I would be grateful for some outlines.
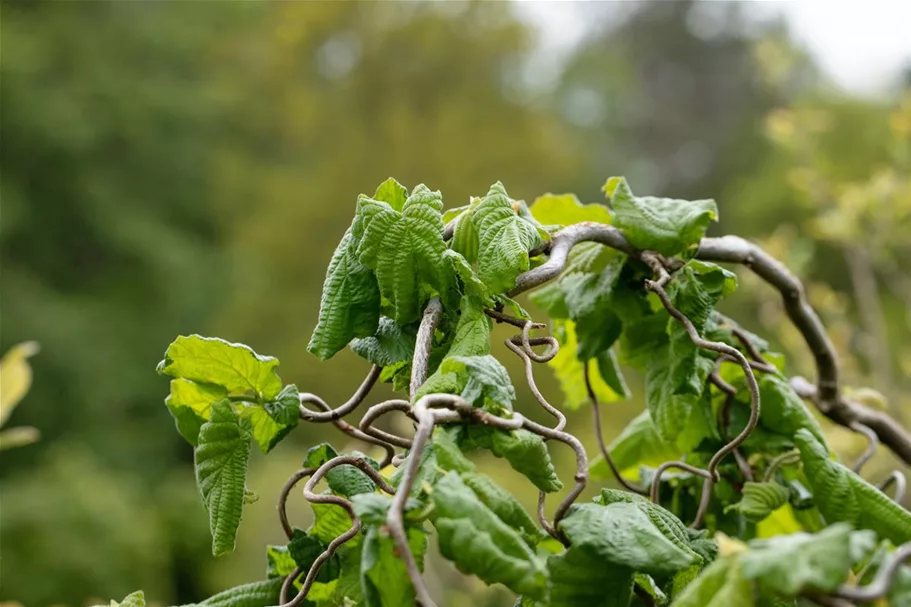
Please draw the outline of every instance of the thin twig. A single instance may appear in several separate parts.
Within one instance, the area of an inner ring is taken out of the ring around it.
[[[623,477],[612,458],[604,441],[601,425],[600,412],[600,404],[592,386],[590,379],[589,364],[587,360],[583,365],[583,373],[584,381],[592,407],[593,415],[593,421],[596,438],[600,452],[610,468],[616,480],[624,487],[628,490],[643,496],[648,495],[648,491],[641,488],[628,481]]]
[[[372,424],[380,417],[392,411],[399,411],[416,421],[412,411],[411,403],[405,400],[397,399],[393,399],[371,406],[366,412],[359,423],[359,427],[361,431],[377,439],[405,449],[411,448],[412,444],[411,440],[406,438],[400,437],[373,427]]]
[[[291,490],[293,489],[295,485],[305,478],[313,474],[317,468],[304,468],[294,473],[286,482],[281,489],[278,500],[277,506],[280,522],[289,542],[293,535],[293,529],[289,522],[287,514],[287,500]]]
[[[771,461],[763,476],[762,481],[766,483],[773,481],[775,473],[783,466],[798,463],[800,460],[800,453],[796,449],[780,454]]]
[[[536,384],[533,372],[533,361],[524,348],[519,347],[512,338],[505,342],[506,346],[519,357],[523,359],[526,378],[528,385],[539,404],[549,413],[556,418],[558,422],[554,429],[562,431],[566,424],[566,417],[562,412],[547,401]],[[547,344],[551,346],[552,350],[559,350],[559,344],[552,338],[536,338],[529,341],[531,345]]]
[[[862,455],[858,459],[852,468],[855,473],[859,473],[863,466],[875,455],[879,442],[878,436],[872,429],[856,421],[850,423],[850,428],[856,432],[865,436],[868,442],[867,447]]]
[[[895,490],[893,496],[893,501],[899,503],[903,500],[907,486],[907,481],[905,476],[900,470],[893,470],[887,478],[877,486],[882,491],[884,491],[894,484],[895,486]]]
[[[864,586],[842,586],[832,594],[836,597],[858,602],[870,602],[884,597],[889,591],[896,575],[903,562],[911,558],[911,541],[900,546],[891,554],[888,562],[881,566],[872,583]]]
[[[349,400],[333,410],[321,397],[311,393],[300,393],[300,416],[303,420],[316,423],[324,423],[340,419],[354,411],[366,397],[378,379],[382,370],[381,366],[373,365],[364,380]],[[315,403],[325,411],[315,412],[304,407],[304,403]]]

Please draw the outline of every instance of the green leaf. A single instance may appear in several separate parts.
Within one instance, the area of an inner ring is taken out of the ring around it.
[[[588,365],[591,384],[594,391],[600,402],[609,402],[618,400],[619,396],[605,381],[600,374],[600,367],[595,361],[589,360],[582,362],[576,355],[577,349],[576,326],[571,320],[556,322],[554,334],[560,344],[560,351],[547,363],[553,369],[564,395],[564,408],[574,411],[590,401],[584,382],[584,368]]]
[[[691,583],[684,590],[672,603],[672,607],[754,607],[755,603],[752,586],[748,580],[744,578],[740,571],[739,565],[736,560],[725,558],[714,562],[708,567]]]
[[[353,338],[370,336],[376,331],[380,312],[380,290],[373,272],[359,261],[356,254],[357,243],[349,227],[338,245],[329,264],[322,291],[318,322],[307,347],[308,351],[325,361],[345,347]]]
[[[358,355],[372,363],[383,367],[387,367],[403,361],[410,361],[413,356],[417,331],[415,326],[399,327],[392,319],[381,315],[376,332],[371,336],[353,340],[350,345],[351,349]]]
[[[196,446],[198,442],[199,430],[210,416],[210,410],[213,403],[224,399],[227,395],[227,390],[221,386],[196,382],[181,378],[170,380],[171,391],[165,402],[175,422],[179,432],[191,445]]]
[[[111,601],[110,603],[110,607],[146,607],[145,597],[143,591],[136,591],[125,597],[121,602]],[[103,606],[96,606],[99,607],[105,607]]]
[[[249,424],[241,422],[228,403],[224,401],[211,406],[211,419],[201,427],[198,445],[195,450],[195,466],[197,483],[209,515],[210,528],[213,538],[212,549],[215,557],[233,552],[236,534],[241,518],[245,492],[245,479],[252,441]]]
[[[739,556],[741,570],[745,578],[759,583],[765,588],[784,596],[793,597],[807,591],[826,593],[832,592],[845,581],[853,565],[872,552],[876,544],[875,535],[869,531],[853,532],[849,524],[835,524],[816,534],[799,533],[762,540],[754,540],[749,543],[750,549]]]
[[[293,572],[296,567],[296,563],[292,557],[287,546],[267,545],[267,576],[269,579],[278,578],[284,579]]]
[[[760,423],[769,430],[788,436],[793,436],[800,428],[805,428],[812,433],[815,438],[825,445],[825,440],[820,426],[816,419],[783,376],[776,374],[763,373],[759,377],[761,412]]]
[[[610,210],[605,206],[597,203],[583,205],[574,194],[557,195],[548,193],[537,198],[530,207],[530,211],[541,224],[566,226],[582,222],[595,222],[605,224],[611,224]]]
[[[339,506],[333,504],[311,503],[310,505],[314,515],[314,522],[307,531],[307,534],[317,539],[324,544],[328,545],[331,541],[347,532],[352,526],[352,522],[346,511]]]
[[[288,552],[298,568],[303,572],[308,572],[316,560],[327,548],[327,544],[299,529],[294,529],[291,540],[288,545]],[[316,577],[316,582],[327,583],[339,577],[341,568],[338,554],[323,563]]]
[[[732,510],[739,511],[747,521],[756,523],[768,517],[771,513],[787,503],[790,493],[788,489],[776,483],[758,482],[748,481],[744,483],[741,500],[737,503],[724,508],[725,513]]]
[[[401,212],[386,203],[361,196],[358,201],[356,235],[361,237],[356,249],[358,260],[375,272],[381,295],[391,303],[395,324],[406,325],[420,318],[423,306],[430,296],[426,289],[430,287],[445,297],[449,294],[453,279],[452,268],[440,262],[447,247],[443,240],[442,203],[440,192],[431,192],[425,185],[418,185],[403,205]]]
[[[573,547],[562,554],[550,556],[547,562],[550,580],[550,600],[545,604],[550,607],[628,607],[631,598],[633,579],[633,570],[592,558],[588,553]]]
[[[618,397],[625,398],[629,398],[631,393],[622,374],[615,354],[612,348],[599,352],[595,357],[597,363],[598,373],[605,383]]]
[[[663,534],[637,504],[617,502],[604,506],[600,504],[583,504],[576,507],[558,524],[574,547],[611,563],[649,574],[662,575],[671,574],[701,562],[701,558],[692,551],[681,547]]]
[[[268,453],[273,448],[297,425],[300,418],[300,399],[297,387],[292,384],[285,387],[274,400],[261,405],[250,405],[242,407],[240,411],[240,418],[250,420],[254,439],[263,453]]]
[[[353,465],[345,464],[332,468],[325,476],[330,489],[336,494],[346,497],[350,497],[364,493],[373,493],[377,487],[367,474]],[[324,443],[310,448],[303,462],[303,468],[317,468],[339,455],[331,445]],[[351,455],[358,456],[366,461],[373,468],[378,470],[379,465],[376,461],[354,451]]]
[[[440,550],[444,557],[455,562],[461,571],[476,575],[489,584],[501,583],[517,593],[540,599],[546,591],[547,578],[543,562],[528,546],[517,532],[497,517],[454,472],[450,472],[437,482],[432,494],[436,515],[435,526],[439,536]]]
[[[465,428],[469,445],[488,449],[497,457],[501,457],[507,460],[514,470],[523,474],[540,490],[546,492],[559,491],[563,486],[556,473],[547,447],[542,437],[525,429],[521,429],[509,431],[482,426],[469,426]]]
[[[701,415],[705,412],[698,409],[705,406],[701,399],[705,383],[712,368],[712,360],[703,356],[697,356],[690,367],[686,368],[674,362],[675,358],[674,348],[666,348],[662,353],[655,353],[646,373],[646,403],[656,430],[661,440],[684,451],[693,450],[701,441],[702,437],[711,435],[711,430],[702,425],[705,431],[696,433],[689,432],[694,419],[700,419],[697,414]]]
[[[541,240],[536,226],[518,215],[502,184],[496,182],[470,215],[478,234],[478,276],[490,289],[492,293],[505,293],[515,286],[516,277],[529,269],[529,261],[528,252],[539,244]]]
[[[536,538],[538,534],[537,526],[531,517],[515,497],[497,484],[487,475],[474,472],[462,472],[459,477],[495,515],[512,528],[519,530],[529,538]]]
[[[693,547],[694,540],[688,528],[673,513],[643,497],[630,492],[603,488],[597,502],[605,506],[613,504],[629,504],[640,510],[649,520],[654,527],[667,539],[681,550],[691,557],[694,565],[702,565],[704,558]],[[714,548],[705,546],[699,535],[700,550],[710,552]]]
[[[911,604],[911,568],[905,566],[898,569],[894,576],[892,584],[886,596],[888,606],[905,607]],[[857,585],[867,585],[873,582],[877,573],[890,558],[895,549],[890,542],[883,542],[864,568],[863,573],[857,581]]]
[[[618,257],[607,264],[605,268],[598,273],[586,273],[576,272],[564,275],[559,283],[564,295],[565,304],[571,318],[575,324],[578,341],[577,356],[580,360],[587,360],[610,347],[620,335],[622,328],[621,319],[614,313],[612,301],[613,288],[619,279],[626,259]]]
[[[195,605],[186,605],[182,607],[267,607],[278,604],[280,592],[283,580],[278,578],[241,585],[221,592]]]
[[[249,395],[261,400],[273,400],[282,389],[282,382],[274,370],[279,364],[277,358],[259,355],[246,345],[231,343],[221,339],[192,335],[178,337],[168,348],[164,358],[157,367],[158,373],[180,378],[221,386],[231,395]]]
[[[474,210],[477,206],[477,202],[470,206],[470,211],[460,216],[456,222],[451,243],[452,250],[462,255],[469,265],[477,262],[478,254],[480,243],[478,230],[472,218]],[[478,203],[481,199],[476,199]]]
[[[620,471],[624,471],[640,465],[656,467],[666,461],[677,459],[681,454],[679,450],[661,440],[651,420],[648,410],[645,410],[632,420],[616,438],[608,445],[608,451]],[[612,478],[612,473],[601,455],[592,460],[590,467],[590,473],[593,478],[600,479]]]
[[[398,211],[402,210],[408,196],[407,189],[395,179],[391,177],[378,186],[373,197],[374,200],[388,203],[394,209]]]
[[[506,413],[512,414],[512,404],[515,399],[515,391],[505,367],[495,358],[489,354],[481,356],[447,356],[441,365],[440,369],[443,374],[454,374],[459,377],[463,386],[460,395],[466,401],[498,415]]]
[[[603,189],[611,203],[613,224],[623,232],[629,242],[638,249],[655,251],[666,256],[675,255],[691,247],[700,241],[711,221],[717,221],[719,211],[713,199],[691,201],[663,198],[634,196],[623,177],[610,177]]]
[[[463,453],[452,434],[453,429],[438,427],[434,429],[432,440],[433,450],[435,454],[437,465],[446,471],[467,472],[472,472],[476,471],[476,466]]]
[[[547,316],[553,319],[569,319],[569,311],[566,305],[565,296],[558,282],[552,282],[546,284],[530,293],[529,298],[534,304],[540,307]]]
[[[379,526],[370,526],[365,535],[360,572],[364,598],[366,607],[396,607],[415,604],[415,592],[403,560],[390,535]],[[427,545],[426,534],[420,529],[409,527],[406,531],[410,549],[417,563],[422,566]]]
[[[800,452],[806,478],[813,493],[816,506],[825,518],[827,523],[846,522],[857,528],[874,530],[882,539],[888,539],[897,545],[911,541],[911,513],[896,503],[881,491],[848,468],[830,459],[825,447],[808,429],[799,429],[795,436],[795,442]]]
[[[650,596],[656,606],[666,605],[668,602],[668,598],[664,591],[660,588],[654,579],[649,575],[637,573],[634,577],[634,582]]]
[[[486,304],[493,301],[488,288],[478,277],[475,271],[466,259],[459,253],[451,249],[447,249],[443,257],[450,262],[453,270],[461,282],[462,288],[462,292],[468,297],[473,298]]]

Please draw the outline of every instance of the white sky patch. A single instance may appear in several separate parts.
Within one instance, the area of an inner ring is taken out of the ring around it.
[[[788,1],[762,0],[746,3],[749,11],[759,19],[784,15],[796,40],[811,52],[825,72],[840,86],[854,93],[873,94],[885,91],[894,86],[902,70],[911,66],[911,0],[810,0]],[[605,1],[594,3],[552,0],[513,0],[517,6],[517,13],[538,29],[540,46],[539,56],[549,65],[535,80],[543,80],[555,76],[554,64],[563,61],[587,32],[596,13],[603,12],[608,20],[612,11],[622,14],[635,3]],[[534,82],[538,87],[545,82]]]

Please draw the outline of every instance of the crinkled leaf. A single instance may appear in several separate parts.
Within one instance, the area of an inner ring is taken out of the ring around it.
[[[515,399],[515,391],[505,367],[495,358],[489,354],[481,356],[448,356],[441,365],[440,369],[443,374],[454,374],[465,380],[460,396],[468,402],[499,415],[512,412],[512,404]]]
[[[695,551],[692,546],[693,540],[688,529],[673,513],[641,496],[630,492],[611,489],[602,489],[598,502],[603,505],[620,504],[630,504],[644,513],[654,527],[666,538],[691,557],[694,565],[701,565],[703,561],[701,554]]]
[[[590,554],[574,547],[562,554],[550,556],[547,562],[550,580],[550,600],[545,604],[549,607],[628,607],[631,597],[634,571],[596,558],[592,558]]]
[[[143,591],[137,591],[128,595],[120,602],[112,600],[109,605],[109,607],[146,607],[145,597]],[[105,606],[96,606],[99,607],[107,607]]]
[[[538,534],[538,529],[534,521],[524,508],[513,495],[495,483],[491,477],[477,472],[462,472],[459,477],[493,513],[509,526],[522,532],[526,538],[535,538]]]
[[[624,177],[610,177],[603,188],[611,204],[613,224],[622,230],[628,241],[636,248],[655,251],[663,255],[670,256],[686,250],[700,241],[711,221],[717,221],[718,211],[716,203],[711,199],[691,201],[653,197],[634,197]]]
[[[441,427],[437,427],[434,431],[432,441],[433,448],[436,458],[436,462],[438,466],[447,471],[466,472],[476,472],[476,465],[464,455],[455,438],[453,432],[458,432],[458,429],[450,429]]]
[[[415,592],[403,560],[391,536],[380,527],[372,526],[365,533],[360,570],[365,607],[396,607],[415,604]],[[423,565],[427,542],[426,534],[420,529],[409,527],[406,531],[410,550],[419,566]]]
[[[799,429],[795,436],[795,442],[800,452],[806,478],[814,495],[814,502],[828,523],[847,522],[858,528],[874,530],[882,539],[888,539],[897,545],[911,541],[911,513],[895,502],[885,494],[848,468],[830,459],[825,447],[808,429]]]
[[[417,330],[414,326],[399,327],[392,319],[381,315],[376,332],[371,336],[353,340],[350,348],[357,354],[372,363],[383,367],[387,367],[403,361],[410,361],[413,356]]]
[[[541,224],[566,226],[582,222],[595,222],[605,224],[611,223],[610,212],[606,206],[598,203],[582,204],[574,194],[567,194],[557,195],[548,193],[535,199],[530,208],[531,213]]]
[[[455,330],[455,335],[447,353],[447,357],[470,357],[487,355],[490,351],[490,342],[491,320],[483,313],[483,306],[479,301],[466,297],[461,302],[459,320]],[[423,383],[416,395],[417,399],[428,394],[438,393],[460,394],[465,385],[467,378],[466,373],[444,372],[442,365]]]
[[[712,368],[712,360],[706,357],[697,356],[692,367],[686,369],[673,363],[674,354],[672,348],[666,348],[664,352],[655,353],[646,373],[646,403],[656,430],[661,440],[682,450],[687,451],[698,445],[703,436],[711,436],[711,429],[702,424],[700,433],[687,432],[695,419],[705,420],[697,416],[706,413],[702,410],[706,405],[701,397],[705,382]]]
[[[619,279],[626,259],[618,257],[611,261],[598,273],[573,272],[562,277],[559,283],[570,318],[574,321],[578,340],[577,355],[580,360],[587,360],[610,347],[619,336],[622,328],[621,319],[614,313],[612,298],[614,286]]]
[[[743,576],[736,560],[726,558],[716,561],[708,567],[691,583],[684,590],[672,603],[672,607],[753,607],[755,603],[752,585]]]
[[[563,486],[556,473],[547,446],[542,437],[525,429],[521,429],[509,431],[482,426],[470,426],[465,429],[467,437],[468,448],[479,447],[489,449],[495,456],[505,458],[513,468],[527,477],[536,487],[545,492],[559,491]]]
[[[443,240],[442,203],[440,192],[431,192],[425,185],[418,185],[406,200],[400,212],[386,203],[360,196],[357,209],[358,223],[354,232],[358,237],[357,254],[359,261],[375,272],[381,295],[391,303],[395,324],[405,325],[419,319],[425,302],[428,298],[427,286],[445,297],[450,293],[453,277],[452,268],[440,262],[447,247]]]
[[[275,371],[280,362],[273,357],[259,355],[246,345],[227,342],[221,339],[191,335],[178,337],[168,348],[163,359],[156,368],[159,373],[196,382],[214,384],[224,387],[230,395],[248,395],[263,400],[273,400],[282,389],[282,383]]]
[[[439,537],[440,549],[444,557],[455,562],[460,571],[476,575],[489,584],[501,583],[517,593],[540,599],[546,591],[547,578],[543,561],[532,551],[517,532],[497,517],[454,472],[450,472],[437,482],[432,494],[436,515],[435,524]]]
[[[792,437],[800,428],[805,428],[812,433],[816,439],[825,444],[825,440],[820,426],[816,419],[785,378],[777,374],[762,373],[758,378],[760,390],[761,413],[760,422],[766,428],[780,434]]]
[[[845,581],[853,565],[872,552],[876,544],[875,535],[870,531],[854,532],[849,524],[834,524],[816,534],[799,533],[762,540],[754,540],[749,543],[750,549],[739,556],[741,571],[745,578],[759,583],[765,588],[784,596],[792,597],[806,591],[828,593],[833,591]]]
[[[212,406],[211,419],[201,427],[198,445],[195,450],[195,466],[197,483],[209,516],[210,529],[213,537],[212,549],[215,556],[221,556],[234,550],[236,534],[241,518],[245,492],[245,479],[252,442],[249,425],[240,420],[227,402],[223,401]]]
[[[310,528],[307,529],[307,534],[317,539],[324,544],[328,545],[333,540],[348,531],[352,526],[352,522],[345,510],[341,507],[333,504],[311,503],[311,507],[314,514],[314,521]]]
[[[489,289],[478,277],[476,272],[465,258],[457,252],[451,249],[447,249],[443,257],[451,264],[453,270],[461,282],[462,288],[462,292],[469,297],[476,299],[485,303],[493,302]]]
[[[283,581],[278,578],[241,585],[218,593],[195,605],[185,605],[182,607],[267,607],[278,604],[280,592]]]
[[[170,380],[171,391],[165,402],[176,424],[178,431],[191,445],[196,446],[198,442],[199,430],[210,416],[210,410],[213,403],[224,399],[227,395],[227,391],[224,387],[212,384],[200,383],[181,378]]]
[[[314,562],[327,548],[327,544],[299,529],[294,529],[291,540],[288,545],[288,551],[295,564],[304,572],[309,571]],[[340,563],[338,555],[335,555],[323,563],[316,577],[316,582],[327,583],[339,577],[340,571]]]
[[[581,504],[560,522],[560,527],[574,547],[614,564],[649,574],[666,575],[685,569],[701,561],[700,557],[690,550],[680,546],[665,535],[637,504],[618,502],[605,506],[598,504]]]
[[[787,503],[790,493],[788,489],[776,483],[746,481],[743,487],[741,500],[737,503],[725,507],[725,513],[731,510],[739,511],[747,521],[756,523],[764,519],[777,509]]]
[[[677,459],[680,455],[680,451],[661,440],[651,420],[648,410],[645,410],[632,420],[610,444],[607,449],[618,468],[621,472],[640,465],[656,467],[666,461]],[[591,461],[590,472],[593,478],[601,479],[612,478],[612,474],[605,460],[600,455]]]
[[[326,479],[330,489],[336,494],[348,497],[363,493],[371,493],[376,490],[376,486],[367,474],[353,465],[346,464],[336,466],[326,473]],[[303,468],[317,468],[332,459],[339,455],[331,445],[324,443],[310,448],[303,462]],[[350,454],[365,460],[372,468],[378,469],[379,465],[376,461],[357,452]]]
[[[502,184],[497,181],[490,189],[488,193],[478,204],[471,214],[471,218],[477,230],[478,236],[478,276],[495,293],[503,293],[509,291],[515,284],[516,277],[529,269],[529,259],[528,252],[542,242],[536,225],[518,215]]]
[[[262,405],[252,405],[244,406],[240,411],[240,418],[250,420],[254,439],[263,453],[267,453],[276,445],[297,425],[300,418],[300,402],[299,393],[296,386],[292,384],[285,387],[273,401],[266,402]]]
[[[470,265],[477,262],[479,247],[479,235],[478,230],[472,218],[472,215],[477,205],[476,203],[471,206],[470,211],[461,215],[456,221],[453,233],[453,238],[451,244],[452,250],[462,255]]]
[[[380,290],[373,272],[359,261],[356,254],[357,243],[349,227],[338,245],[329,264],[322,291],[318,322],[306,349],[322,360],[326,360],[345,347],[353,338],[370,336],[376,331],[380,313]]]

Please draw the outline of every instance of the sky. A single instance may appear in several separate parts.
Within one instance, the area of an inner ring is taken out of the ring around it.
[[[911,65],[911,0],[753,0],[745,4],[758,19],[783,15],[790,25],[795,38],[810,51],[836,84],[848,91],[859,94],[875,94],[893,86],[902,68]],[[520,15],[539,28],[542,44],[554,59],[566,53],[585,33],[589,13],[581,3],[555,0],[515,0]],[[601,1],[601,5],[615,7],[620,12],[634,3]]]

